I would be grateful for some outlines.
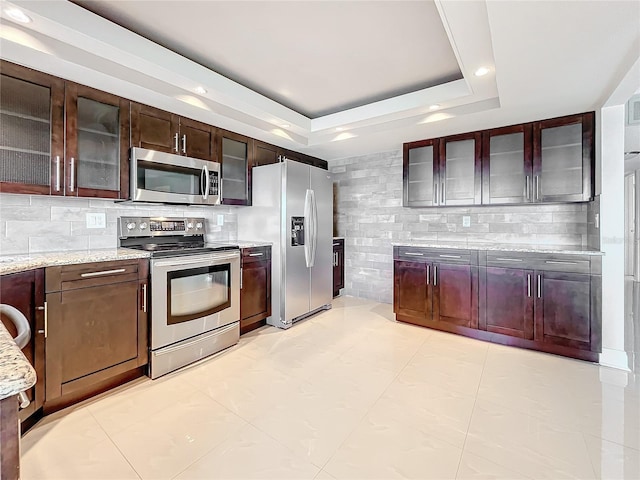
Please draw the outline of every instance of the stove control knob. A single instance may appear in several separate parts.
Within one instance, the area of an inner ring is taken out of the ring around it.
[[[191,228],[192,230],[194,226],[192,222],[188,222],[190,223],[187,223],[187,229],[191,230]]]
[[[141,222],[139,226],[140,230],[145,230],[147,227],[147,223],[145,222]]]
[[[203,224],[200,222],[199,221],[196,225],[196,229],[198,229],[198,230],[203,228]]]
[[[136,225],[136,223],[132,222],[128,222],[126,226],[128,230],[131,230],[135,229]]]

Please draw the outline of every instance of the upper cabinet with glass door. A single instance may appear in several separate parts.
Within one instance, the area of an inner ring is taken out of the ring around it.
[[[594,189],[593,162],[594,148],[594,113],[583,114],[547,120],[533,123],[533,202],[574,202],[587,201],[592,198]]]
[[[512,204],[525,203],[533,201],[533,194],[531,124],[524,124],[484,131],[482,135],[483,148],[482,169],[482,204]]]
[[[65,195],[70,196],[90,196],[108,198],[127,198],[129,173],[128,164],[129,126],[129,101],[113,95],[69,82],[66,82],[66,127],[65,158],[66,162],[65,177]]]
[[[481,136],[479,132],[457,135],[440,139],[440,160],[439,175],[440,181],[439,198],[439,205],[472,205],[481,203]]]
[[[437,139],[431,139],[404,144],[403,153],[403,205],[409,207],[436,206],[439,202],[438,187],[439,183],[438,170],[439,160],[439,143]]]
[[[64,195],[64,81],[58,78],[4,61],[0,61],[0,192],[14,193]]]
[[[221,203],[229,205],[251,205],[251,170],[253,159],[253,139],[235,133],[219,129],[217,145],[218,143],[220,151],[222,184],[221,187]]]

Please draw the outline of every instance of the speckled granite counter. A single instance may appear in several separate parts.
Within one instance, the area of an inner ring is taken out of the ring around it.
[[[273,246],[273,242],[260,242],[250,241],[238,240],[236,241],[230,241],[227,243],[233,244],[237,244],[241,249],[244,248],[251,248],[258,247]]]
[[[122,248],[104,249],[58,252],[38,254],[31,254],[0,256],[0,275],[30,270],[32,269],[57,265],[64,265],[97,262],[124,260],[149,257],[149,253],[137,250]]]
[[[0,321],[0,400],[17,394],[29,388],[35,384],[36,380],[36,374],[31,365],[18,347],[9,333]]]
[[[449,242],[427,241],[406,241],[404,242],[392,242],[393,246],[417,247],[430,248],[445,248],[475,250],[500,251],[539,253],[567,254],[582,255],[605,255],[601,251],[582,246],[560,245],[539,245],[517,244],[481,243],[461,243]]]

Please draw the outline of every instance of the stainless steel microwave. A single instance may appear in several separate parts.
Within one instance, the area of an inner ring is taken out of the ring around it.
[[[167,153],[134,147],[131,151],[131,175],[130,179],[131,201],[170,203],[196,205],[219,205],[221,196],[220,167],[219,163]]]

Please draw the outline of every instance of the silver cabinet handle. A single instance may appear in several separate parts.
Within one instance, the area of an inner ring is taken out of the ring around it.
[[[526,200],[529,200],[530,198],[530,179],[529,175],[526,175],[525,180],[525,196]]]
[[[537,288],[538,291],[537,296],[539,298],[541,298],[541,276],[540,274],[538,275]]]
[[[40,334],[44,334],[44,337],[47,338],[48,330],[48,313],[47,302],[44,302],[44,305],[42,306],[37,307],[37,311],[38,310],[44,311],[44,330],[38,330],[39,335]]]
[[[434,186],[434,204],[438,205],[438,185],[437,182]]]
[[[75,173],[75,161],[74,157],[71,157],[70,162],[70,183],[69,188],[72,193],[74,191],[75,177],[74,179]]]
[[[403,252],[404,255],[415,256],[423,256],[423,253],[415,252]]]
[[[439,257],[446,258],[462,258],[460,257],[462,256],[458,255],[440,254]]]
[[[142,285],[143,303],[142,308],[144,313],[147,313],[147,285],[146,283]]]
[[[186,153],[187,137],[185,133],[182,137],[182,153]]]
[[[530,299],[531,295],[531,275],[529,274],[527,274],[527,295]]]
[[[176,132],[174,136],[174,148],[175,152],[179,152],[179,134]]]
[[[427,283],[426,281],[427,287],[430,283],[430,265],[427,264]]]
[[[444,205],[445,203],[445,183],[443,180],[442,184],[441,193],[441,204]]]
[[[540,180],[539,175],[536,175],[535,177],[536,193],[535,198],[536,196],[536,200],[540,200],[539,187]]]
[[[548,260],[544,262],[547,264],[551,264],[570,265],[575,265],[579,264],[577,262],[565,261],[556,261]]]
[[[252,253],[248,255],[251,257],[256,257],[261,256],[264,254],[261,252],[259,253]]]
[[[243,287],[243,269],[241,266],[240,271],[240,289],[244,288]]]
[[[434,270],[433,285],[436,286],[437,286],[437,265],[434,265]]]
[[[333,243],[333,246],[339,246],[339,243]]]
[[[59,192],[61,188],[61,182],[60,177],[61,171],[60,156],[58,155],[55,160],[56,166],[56,180],[55,189],[58,193]]]
[[[496,261],[506,261],[517,262],[521,262],[524,260],[520,259],[512,258],[508,258],[504,257],[506,258],[496,258]]]
[[[125,272],[127,270],[124,268],[120,268],[122,269],[117,269],[102,271],[86,273],[81,274],[81,277],[85,278],[89,277],[93,277],[107,275]]]

